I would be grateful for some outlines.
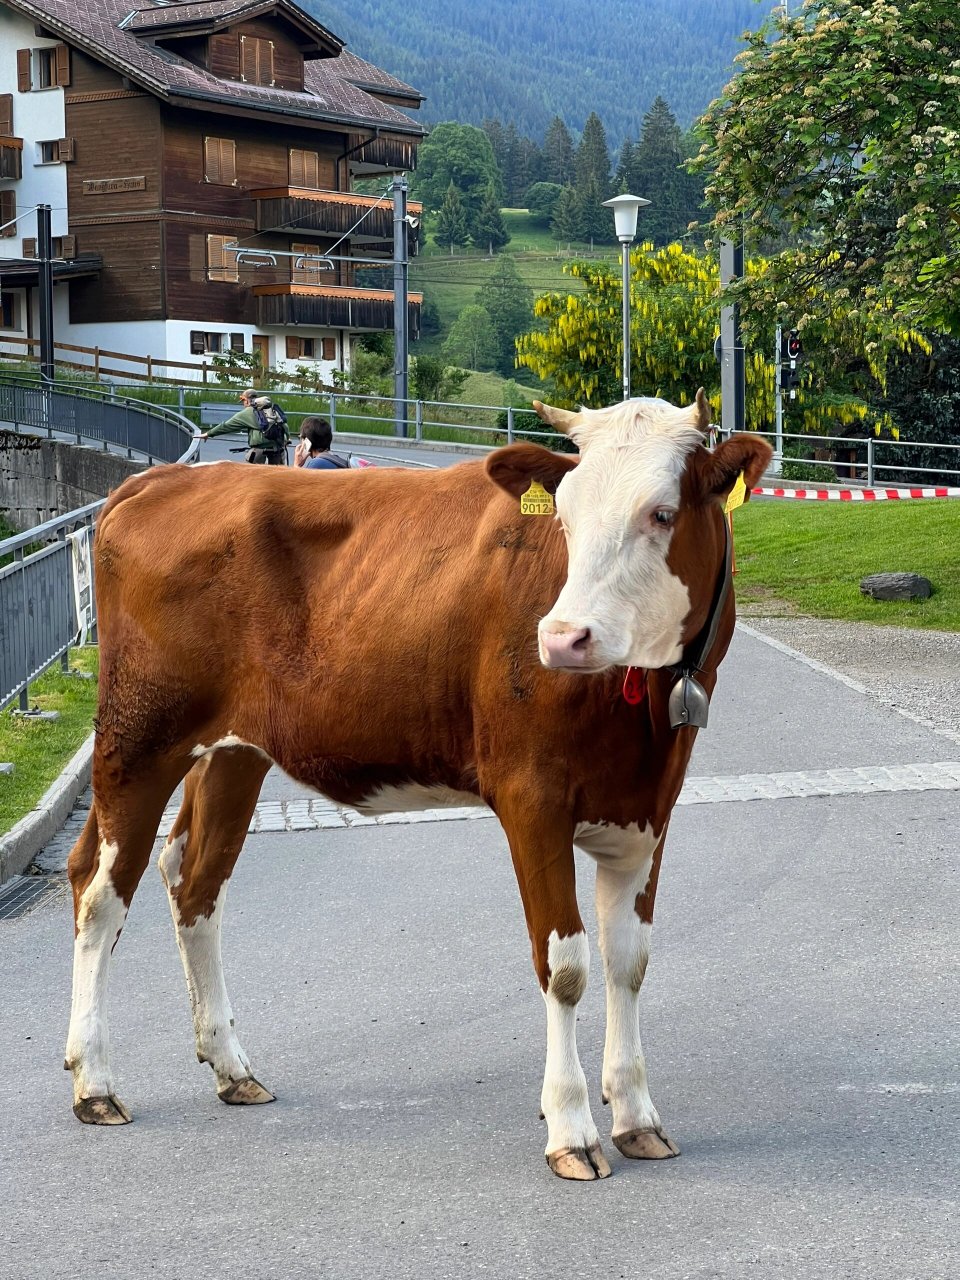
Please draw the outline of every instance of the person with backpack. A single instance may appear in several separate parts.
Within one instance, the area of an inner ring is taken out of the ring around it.
[[[332,428],[326,419],[319,417],[305,417],[301,423],[299,440],[294,455],[294,466],[306,469],[342,469],[350,467],[350,461],[339,454],[331,452],[332,438]]]
[[[199,438],[203,440],[220,435],[244,431],[248,432],[248,450],[245,461],[258,464],[277,465],[286,465],[286,447],[289,439],[285,414],[270,399],[251,388],[242,391],[239,398],[244,407],[237,413],[201,434]]]

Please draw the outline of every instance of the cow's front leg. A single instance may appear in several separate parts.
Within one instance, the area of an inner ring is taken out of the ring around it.
[[[666,1134],[649,1093],[646,1066],[639,1033],[639,995],[649,955],[653,900],[659,856],[659,847],[653,857],[644,859],[639,867],[626,869],[598,861],[596,899],[607,996],[607,1023],[602,1080],[604,1098],[611,1104],[613,1116],[612,1140],[623,1155],[631,1158],[662,1159],[680,1154],[677,1146]]]
[[[590,1111],[586,1079],[579,1060],[576,1042],[577,1007],[586,987],[589,968],[589,949],[576,898],[572,829],[544,817],[545,809],[532,804],[528,792],[511,810],[501,806],[498,810],[509,840],[531,939],[534,966],[544,997],[547,1016],[547,1055],[540,1105],[549,1130],[545,1156],[555,1175],[575,1181],[609,1177],[610,1168],[600,1147],[599,1136]]]

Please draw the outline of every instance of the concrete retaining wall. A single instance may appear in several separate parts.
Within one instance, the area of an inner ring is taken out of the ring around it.
[[[145,469],[146,463],[98,449],[35,437],[0,429],[0,511],[8,523],[19,532],[105,497],[127,477]]]

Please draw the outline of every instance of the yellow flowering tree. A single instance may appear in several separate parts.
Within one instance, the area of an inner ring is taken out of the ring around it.
[[[746,358],[746,419],[749,429],[771,430],[774,422],[774,334],[776,323],[801,330],[806,356],[797,401],[787,401],[786,430],[838,436],[852,423],[866,423],[873,431],[896,426],[874,405],[884,390],[887,362],[892,352],[928,348],[920,333],[893,322],[881,307],[862,304],[855,309],[841,290],[829,291],[810,282],[793,304],[800,309],[791,317],[784,315],[772,291],[764,289],[769,263],[760,259],[748,263],[747,272],[756,285],[742,320]],[[716,415],[720,406],[720,369],[714,355],[721,300],[718,264],[713,257],[674,244],[658,250],[646,243],[631,254],[631,388],[634,395],[659,396],[681,405],[690,402],[699,385],[705,388]],[[620,399],[622,358],[621,282],[617,268],[606,262],[573,262],[564,269],[585,284],[580,294],[548,293],[536,299],[534,309],[544,328],[517,338],[517,364],[554,383],[561,403],[597,407]],[[777,267],[789,271],[789,255],[781,255]]]

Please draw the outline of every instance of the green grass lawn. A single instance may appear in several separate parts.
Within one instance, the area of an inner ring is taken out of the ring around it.
[[[871,503],[779,502],[753,500],[734,514],[738,599],[748,612],[761,613],[782,600],[801,615],[909,627],[960,631],[960,500],[923,500]],[[871,573],[913,571],[930,579],[935,593],[927,600],[877,602],[859,592],[860,580]]]
[[[0,713],[0,761],[14,763],[13,775],[0,774],[0,832],[5,833],[33,808],[92,730],[97,698],[97,682],[64,675],[57,666],[30,685],[29,705],[60,712],[60,719],[54,722],[25,720],[12,715],[9,710]],[[80,670],[96,673],[98,668],[98,649],[91,646],[70,651],[70,665]]]

